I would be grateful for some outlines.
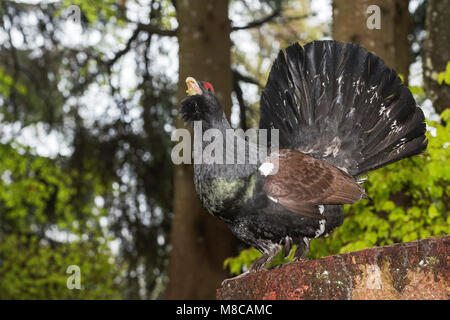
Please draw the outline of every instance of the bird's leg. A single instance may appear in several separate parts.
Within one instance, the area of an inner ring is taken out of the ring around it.
[[[292,261],[300,261],[304,260],[309,248],[310,241],[311,239],[304,237],[302,240],[297,243],[297,248]]]
[[[273,245],[269,250],[263,253],[261,257],[254,261],[252,265],[249,269],[250,272],[256,272],[262,269],[265,269],[265,267],[269,262],[273,260],[273,259],[278,253],[282,248],[280,245]]]
[[[288,257],[291,251],[292,247],[292,238],[291,238],[288,236],[286,236],[284,240],[283,249],[284,256],[285,258]]]
[[[268,261],[269,256],[268,253],[263,253],[259,258],[255,260],[249,269],[250,272],[256,272],[264,268]]]

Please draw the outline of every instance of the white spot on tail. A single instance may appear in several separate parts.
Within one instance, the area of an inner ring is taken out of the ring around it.
[[[373,103],[373,100],[378,100],[379,97],[377,92],[375,92],[370,99],[370,103]],[[380,116],[382,113],[383,112],[380,112]]]
[[[402,126],[400,125],[398,125],[397,120],[393,120],[395,121],[391,124],[390,130],[391,128],[391,133],[397,133],[401,131],[402,130]]]
[[[274,168],[274,166],[273,164],[269,162],[265,162],[258,169],[263,176],[267,176],[270,175]]]
[[[360,83],[360,79],[357,79],[359,80],[353,82],[352,85],[355,89],[356,90],[356,94],[359,95],[360,93],[360,87],[361,89]]]
[[[353,116],[355,112],[355,108],[352,107],[346,116],[348,118],[354,117]]]

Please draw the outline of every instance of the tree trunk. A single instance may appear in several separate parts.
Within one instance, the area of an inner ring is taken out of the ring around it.
[[[234,238],[226,225],[208,213],[201,205],[195,192],[193,182],[193,165],[180,165],[175,168],[174,195],[174,217],[172,225],[171,241],[172,247],[168,271],[169,282],[165,295],[165,299],[203,299],[215,297],[215,290],[219,287],[222,280],[229,276],[227,272],[223,270],[223,262],[225,258],[236,254]],[[212,1],[177,1],[179,53],[179,76],[178,97],[179,101],[186,97],[185,77],[191,76],[198,80],[202,80],[211,82],[227,116],[231,113],[232,74],[230,64],[230,23],[228,19],[228,0],[216,0]],[[177,123],[178,128],[183,127],[183,121],[178,118]]]
[[[450,106],[450,86],[444,83],[439,85],[436,79],[438,73],[445,70],[448,61],[450,61],[450,37],[449,33],[450,27],[450,0],[428,0],[426,20],[426,36],[424,44],[423,68],[424,84],[427,95],[430,98],[437,113],[440,113]]]
[[[394,69],[404,76],[405,82],[407,84],[409,72],[410,56],[408,38],[411,26],[411,16],[408,10],[408,0],[360,0],[356,1],[340,0],[333,0],[333,39],[346,42],[353,42],[361,45],[384,60],[388,66]],[[370,5],[377,5],[380,9],[380,14],[381,20],[380,29],[369,29],[367,25],[367,20],[372,14],[365,13]]]

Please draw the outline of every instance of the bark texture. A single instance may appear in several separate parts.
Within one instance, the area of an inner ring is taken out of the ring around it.
[[[404,299],[416,300],[421,299],[435,299],[448,300],[450,296],[450,272],[448,263],[450,250],[450,235],[381,247],[376,247],[355,252],[331,256],[316,260],[292,263],[272,270],[255,273],[233,280],[228,281],[223,287],[217,290],[217,299],[281,299],[304,300],[315,299],[366,300],[381,299],[385,300]]]
[[[424,44],[423,69],[425,91],[432,102],[437,114],[450,107],[450,86],[442,82],[440,86],[436,80],[438,73],[445,70],[447,64],[450,59],[450,0],[428,0],[426,20],[426,36]]]
[[[229,275],[223,269],[223,262],[225,258],[236,254],[235,249],[235,241],[227,226],[203,209],[194,190],[192,165],[180,165],[175,168],[174,195],[174,217],[172,225],[171,238],[172,248],[168,270],[169,282],[165,295],[165,299],[201,299],[214,298],[216,287]],[[189,76],[212,83],[216,94],[229,118],[231,106],[232,75],[230,65],[230,23],[228,19],[228,0],[194,1],[181,0],[177,2],[179,53],[179,75],[178,100],[181,101],[186,95],[185,79]],[[183,127],[183,120],[177,119],[177,127]]]
[[[353,42],[361,45],[384,60],[388,66],[394,69],[399,73],[403,75],[406,83],[408,78],[409,72],[410,57],[408,37],[412,22],[411,16],[408,10],[408,0],[360,0],[356,1],[340,0],[333,0],[333,39],[346,42]],[[372,15],[367,13],[367,8],[372,5],[377,5],[380,9],[380,14],[381,22],[380,29],[369,29],[367,26],[367,19]]]

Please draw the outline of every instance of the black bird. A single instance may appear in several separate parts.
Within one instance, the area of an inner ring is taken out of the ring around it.
[[[249,271],[256,271],[262,268],[282,249],[287,256],[293,243],[297,245],[295,259],[302,259],[308,251],[310,239],[325,236],[343,223],[342,204],[349,204],[368,197],[361,186],[363,174],[421,152],[427,147],[423,112],[418,108],[410,91],[402,82],[395,71],[391,69],[379,58],[357,44],[334,41],[314,41],[303,47],[297,43],[280,52],[273,65],[260,102],[260,129],[279,129],[279,151],[271,153],[266,159],[255,164],[194,164],[194,180],[196,191],[205,208],[212,214],[227,223],[235,236],[262,252],[262,256],[254,262]],[[203,131],[212,128],[219,129],[225,135],[225,131],[231,128],[215,95],[211,83],[186,78],[188,97],[182,101],[181,115],[186,122],[202,121]],[[277,160],[278,172],[271,173]]]

